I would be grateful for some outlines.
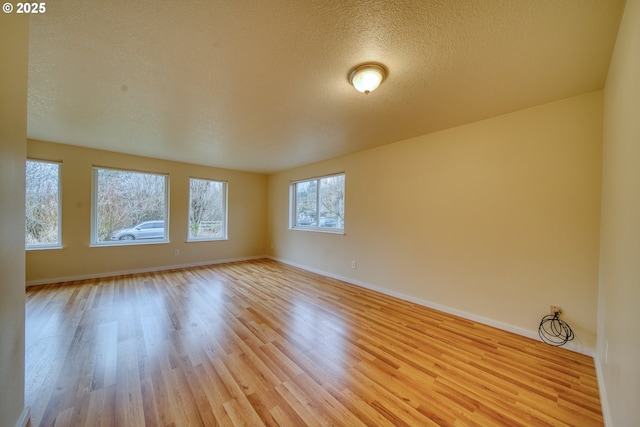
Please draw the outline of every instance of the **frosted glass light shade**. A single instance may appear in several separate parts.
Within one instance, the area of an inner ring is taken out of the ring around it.
[[[383,66],[376,64],[365,64],[357,67],[352,70],[349,75],[349,82],[359,91],[366,94],[376,89],[386,77],[386,70]]]

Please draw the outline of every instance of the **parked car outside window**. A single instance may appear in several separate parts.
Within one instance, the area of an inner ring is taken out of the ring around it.
[[[320,220],[320,226],[323,227],[337,227],[337,220],[332,218],[324,218]]]
[[[162,220],[157,220],[153,221],[148,221],[142,222],[131,228],[126,228],[117,230],[112,233],[110,240],[131,240],[154,239],[164,239],[165,230],[164,221]]]

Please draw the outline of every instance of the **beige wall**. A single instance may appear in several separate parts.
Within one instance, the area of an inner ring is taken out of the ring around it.
[[[25,325],[24,304],[25,299],[24,280],[25,255],[23,250],[24,242],[24,180],[26,145],[27,115],[27,78],[29,21],[27,15],[4,14],[0,15],[0,181],[0,217],[3,221],[0,225],[0,406],[0,427],[14,427],[24,413],[24,329]]]
[[[117,272],[137,271],[176,266],[200,264],[218,261],[260,256],[265,254],[266,218],[266,177],[262,175],[134,156],[47,142],[29,140],[27,146],[27,157],[38,159],[62,161],[62,236],[63,250],[29,250],[26,256],[26,279],[28,284],[47,282],[69,278],[94,276]],[[170,243],[161,244],[109,247],[90,247],[92,165],[170,174]],[[209,178],[228,181],[228,241],[187,242],[189,194],[189,177]],[[174,249],[179,249],[179,256],[174,256]]]
[[[602,91],[580,96],[315,164],[271,175],[269,179],[269,243],[272,255],[277,258],[362,284],[477,318],[533,336],[541,317],[548,313],[550,303],[564,308],[564,316],[577,333],[576,348],[588,352],[595,348],[599,236],[602,116]],[[345,235],[338,235],[288,230],[288,191],[290,181],[340,171],[346,171]],[[357,260],[357,269],[351,269],[351,260]]]
[[[627,1],[605,89],[604,117],[602,209],[597,363],[602,374],[601,395],[605,397],[603,407],[609,426],[634,426],[640,424],[640,407],[638,403],[640,392],[640,312],[638,305],[640,301],[640,1]]]

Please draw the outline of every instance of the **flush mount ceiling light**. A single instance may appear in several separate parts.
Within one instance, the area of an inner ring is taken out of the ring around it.
[[[359,91],[366,94],[376,89],[387,76],[387,70],[382,64],[368,63],[357,66],[352,70],[351,70],[348,76],[349,82]]]

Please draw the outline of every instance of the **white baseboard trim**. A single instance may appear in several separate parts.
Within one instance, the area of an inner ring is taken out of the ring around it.
[[[22,412],[21,415],[15,425],[15,427],[26,427],[30,420],[30,407],[25,407]]]
[[[519,335],[539,341],[541,340],[536,330],[529,330],[492,319],[480,316],[428,301],[404,294],[388,289],[375,286],[346,277],[337,275],[284,259],[268,256],[267,258],[293,266],[308,271],[335,279],[407,301],[415,303],[419,305],[480,323]],[[577,343],[570,342],[562,347],[569,350],[592,357],[596,354],[592,349]]]
[[[600,359],[596,353],[594,357],[594,363],[595,365],[599,391],[600,395],[601,408],[604,421],[604,426],[607,427],[613,426],[613,421],[611,417],[611,411],[607,394],[603,374],[604,376],[602,364]]]
[[[117,276],[132,274],[137,274],[151,272],[164,271],[183,268],[198,267],[210,265],[244,261],[267,258],[267,256],[259,256],[245,257],[217,260],[212,260],[194,263],[181,264],[165,266],[159,266],[147,268],[107,272],[92,274],[72,276],[61,277],[37,280],[25,282],[27,287],[34,286],[57,283],[61,283],[74,281]]]

